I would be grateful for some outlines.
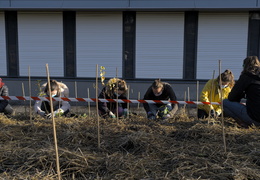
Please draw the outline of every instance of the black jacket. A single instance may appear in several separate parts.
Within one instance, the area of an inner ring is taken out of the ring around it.
[[[116,109],[116,103],[114,102],[99,102],[98,105],[98,109],[103,113],[109,113],[109,111],[112,111]],[[114,93],[112,96],[109,96],[106,92],[106,87],[104,87],[98,97],[100,99],[117,99],[117,97]],[[120,103],[117,105],[122,106],[123,109],[127,108],[127,103]],[[118,99],[127,99],[125,95],[126,94],[120,94],[122,95],[118,96]]]
[[[163,85],[163,90],[161,95],[159,96],[155,96],[152,89],[152,86],[149,87],[144,96],[144,100],[167,100],[176,101],[176,96],[170,84],[164,82]],[[178,105],[176,104],[172,104],[172,111],[170,112],[171,116],[175,114],[178,109]],[[143,104],[145,111],[148,112],[149,112],[149,105],[146,103]],[[158,107],[162,105],[163,104],[157,104]]]
[[[246,98],[246,102],[247,112],[250,117],[254,120],[258,122],[260,122],[260,74],[258,75],[254,75],[249,73],[245,73],[241,75],[240,76],[234,87],[232,89],[228,97],[229,100],[232,101],[241,102],[239,101],[243,98]]]
[[[0,96],[8,96],[9,95],[8,91],[8,87],[5,85],[3,85],[0,89]],[[5,107],[8,105],[8,101],[6,100],[0,100],[0,112],[4,112]]]

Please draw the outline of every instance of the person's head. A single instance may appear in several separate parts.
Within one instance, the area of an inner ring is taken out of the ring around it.
[[[106,87],[107,87],[106,89],[107,95],[108,93],[111,97],[113,94],[117,94],[119,97],[121,94],[125,94],[128,89],[127,86],[126,82],[124,80],[117,78],[112,78],[107,82]]]
[[[220,82],[220,76],[221,78],[221,83],[220,87],[224,87],[223,88],[230,86],[228,87],[233,87],[234,85],[234,76],[231,70],[228,69],[226,70],[222,73],[220,74],[222,75],[218,76],[217,81]]]
[[[55,80],[50,80],[50,88],[51,92],[49,94],[49,86],[48,82],[47,84],[44,91],[47,95],[52,97],[60,95],[59,94],[59,86],[57,81]]]
[[[155,96],[160,96],[162,94],[163,88],[163,84],[160,79],[156,79],[153,83],[152,86],[152,90]]]
[[[257,56],[248,56],[248,57],[244,59],[243,64],[243,69],[242,74],[246,73],[247,72],[254,74],[260,73],[259,72],[260,64],[259,60]]]

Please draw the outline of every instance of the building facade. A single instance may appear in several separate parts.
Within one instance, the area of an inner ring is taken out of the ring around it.
[[[21,84],[25,83],[27,93],[28,77],[32,78],[32,95],[37,95],[37,82],[46,80],[46,64],[48,64],[51,78],[68,83],[71,90],[71,98],[76,94],[80,97],[87,97],[87,88],[91,88],[90,95],[94,95],[93,85],[96,75],[96,66],[104,66],[106,70],[105,78],[118,77],[125,79],[131,86],[132,98],[137,98],[137,94],[143,94],[153,80],[159,78],[172,84],[179,100],[185,98],[188,87],[191,93],[191,99],[196,99],[197,81],[200,85],[199,90],[208,79],[218,76],[220,70],[231,69],[237,80],[242,69],[242,60],[249,55],[259,55],[260,29],[260,13],[258,0],[233,0],[225,1],[185,0],[60,0],[0,0],[0,75],[8,85],[10,90],[10,95],[21,95]]]

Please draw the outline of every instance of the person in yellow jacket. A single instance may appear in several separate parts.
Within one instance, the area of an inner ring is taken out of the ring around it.
[[[227,99],[229,94],[231,90],[234,85],[234,76],[232,72],[228,69],[215,79],[210,79],[205,85],[201,93],[200,97],[200,101],[203,102],[221,102],[221,91],[222,93],[222,99]],[[221,106],[222,105],[214,105],[202,104],[198,106],[198,118],[217,117],[222,113]],[[221,75],[221,85],[219,85],[220,79],[219,79]]]

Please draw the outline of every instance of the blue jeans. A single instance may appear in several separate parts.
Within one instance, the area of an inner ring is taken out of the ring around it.
[[[170,111],[172,110],[172,106],[171,103],[167,103],[169,104],[166,104],[158,106],[158,104],[148,104],[149,106],[149,110],[153,115],[153,116],[157,117],[156,116],[159,110],[164,110],[162,109],[167,108],[169,112]]]
[[[245,105],[241,104],[238,102],[234,102],[227,100],[229,99],[224,99],[223,102],[223,106],[225,115],[233,118],[237,121],[245,123],[248,125],[252,125],[253,124],[257,126],[260,126],[260,123],[250,118],[247,112],[247,109]]]

